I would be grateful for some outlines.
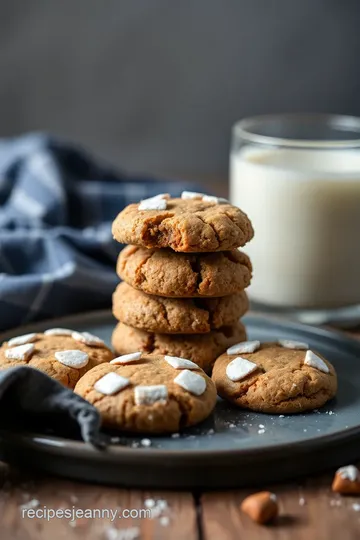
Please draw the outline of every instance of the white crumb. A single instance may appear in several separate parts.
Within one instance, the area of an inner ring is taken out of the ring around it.
[[[21,509],[28,509],[37,508],[40,504],[40,503],[38,499],[32,499],[26,503],[21,505]]]
[[[168,516],[162,516],[159,521],[162,526],[168,526],[170,521],[170,520]]]
[[[146,438],[145,438],[140,441],[140,442],[142,446],[147,447],[151,446],[151,444],[152,444],[150,439]]]

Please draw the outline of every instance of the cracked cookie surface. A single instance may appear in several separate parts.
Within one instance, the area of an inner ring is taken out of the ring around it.
[[[104,346],[100,347],[91,347],[73,338],[69,335],[65,336],[47,335],[39,332],[32,344],[34,345],[34,351],[28,360],[13,360],[6,358],[6,351],[10,349],[7,342],[4,342],[0,349],[0,370],[8,369],[19,366],[27,366],[38,369],[67,387],[73,389],[80,378],[89,370],[95,366],[104,362],[108,362],[115,357],[109,348]],[[55,357],[55,353],[66,350],[78,350],[87,353],[89,359],[86,367],[78,368],[70,367],[58,361]]]
[[[117,266],[117,274],[131,286],[148,294],[169,297],[200,297],[204,296],[219,297],[241,292],[250,284],[252,268],[249,256],[238,250],[227,251],[218,253],[186,254],[175,253],[171,250],[163,250],[147,249],[131,245],[124,248],[119,255]]]
[[[244,325],[239,322],[232,326],[226,327],[202,335],[180,334],[175,335],[152,333],[136,329],[121,323],[116,326],[112,336],[112,344],[117,354],[121,355],[137,351],[142,351],[148,353],[176,356],[190,359],[207,372],[211,370],[216,358],[232,345],[246,339],[246,333]]]
[[[113,224],[112,230],[114,238],[121,243],[132,244],[150,248],[169,248],[179,252],[209,252],[229,250],[245,245],[253,236],[253,229],[249,218],[238,208],[228,203],[220,204],[198,200],[185,200],[176,198],[167,200],[167,210],[139,210],[139,204],[132,204],[127,207],[118,215]]]
[[[258,350],[253,353],[234,355],[223,354],[216,361],[213,369],[212,378],[221,397],[241,407],[261,412],[286,414],[297,413],[318,408],[335,396],[337,389],[337,377],[334,367],[323,357],[319,353],[315,353],[327,364],[330,373],[325,373],[304,363],[306,350],[293,350],[280,346],[275,343],[263,343]],[[238,356],[256,364],[257,369],[241,380],[235,381],[230,380],[226,373],[227,365]]]
[[[99,410],[104,425],[122,430],[147,433],[155,433],[176,432],[186,427],[199,423],[210,415],[216,403],[216,389],[212,381],[200,368],[191,370],[195,374],[200,375],[206,382],[205,392],[198,396],[189,392],[174,382],[181,370],[175,369],[165,361],[164,356],[143,355],[139,360],[127,365],[102,364],[94,368],[83,376],[76,386],[75,392],[95,406]],[[134,388],[139,385],[165,385],[168,393],[166,401],[159,401],[149,404],[136,404],[134,394]],[[95,383],[110,372],[129,379],[130,383],[127,387],[114,395],[104,395],[94,389]]]
[[[205,298],[191,299],[167,298],[146,294],[122,282],[118,286],[113,296],[113,314],[120,321],[128,325],[145,331],[172,334],[198,334],[207,333],[214,329],[218,329],[222,327],[235,324],[248,309],[249,302],[245,292],[219,298]]]

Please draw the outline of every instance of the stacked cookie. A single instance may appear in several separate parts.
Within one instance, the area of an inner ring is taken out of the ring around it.
[[[113,333],[113,345],[117,354],[126,354],[135,351],[164,355],[169,355],[191,359],[206,371],[210,371],[216,358],[232,345],[246,339],[245,329],[239,320],[248,309],[248,301],[244,289],[249,285],[251,277],[251,264],[249,258],[237,249],[253,238],[253,231],[250,221],[241,210],[229,204],[226,200],[197,193],[184,192],[181,198],[171,199],[166,193],[126,207],[113,222],[113,234],[116,241],[129,244],[120,254],[116,270],[123,281],[116,290],[113,297],[113,312],[119,323]]]

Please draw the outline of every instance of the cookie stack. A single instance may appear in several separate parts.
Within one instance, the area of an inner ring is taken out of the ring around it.
[[[239,320],[248,309],[248,300],[244,290],[250,283],[252,267],[249,258],[237,248],[242,246],[252,238],[253,230],[250,221],[240,209],[231,205],[224,199],[191,192],[183,192],[182,197],[173,199],[166,193],[127,207],[118,215],[113,224],[113,235],[116,240],[129,245],[121,251],[116,270],[122,281],[113,295],[113,312],[119,323],[114,330],[112,340],[115,351],[120,355],[136,351],[187,358],[195,362],[206,371],[210,371],[216,358],[232,345],[246,339],[245,328]]]

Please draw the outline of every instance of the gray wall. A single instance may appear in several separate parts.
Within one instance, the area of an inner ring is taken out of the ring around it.
[[[85,144],[98,154],[130,170],[189,175],[222,175],[226,172],[230,127],[235,120],[247,115],[284,111],[316,111],[360,114],[360,3],[355,0],[134,0],[0,0],[0,136],[12,135],[29,130],[46,130]]]

